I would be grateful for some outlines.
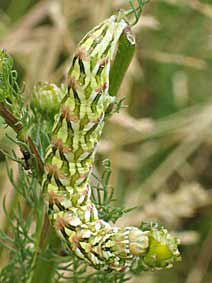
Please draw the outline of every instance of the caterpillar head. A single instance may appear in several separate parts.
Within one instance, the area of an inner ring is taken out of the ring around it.
[[[122,228],[120,229],[114,228],[113,240],[113,244],[112,246],[114,253],[118,256],[122,258],[127,258],[125,259],[136,257],[144,256],[147,252],[147,250],[149,246],[149,235],[148,237],[149,232],[147,231],[144,232],[139,229],[135,227],[125,227],[127,228]]]
[[[139,256],[143,256],[147,251],[148,246],[149,248],[149,240],[148,236],[149,232],[148,231],[144,232],[134,227],[130,229],[128,234],[129,250],[131,254],[131,255],[141,257]]]

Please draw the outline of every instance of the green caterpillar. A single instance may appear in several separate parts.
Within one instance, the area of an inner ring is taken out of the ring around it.
[[[68,92],[62,100],[59,113],[56,117],[52,133],[52,140],[46,154],[45,163],[45,170],[43,185],[48,205],[49,218],[60,236],[77,256],[84,260],[97,269],[124,271],[137,268],[150,269],[170,267],[174,261],[178,260],[180,256],[177,247],[177,240],[171,237],[165,229],[151,226],[143,230],[133,227],[115,227],[98,218],[98,212],[91,200],[91,191],[89,179],[94,161],[96,148],[102,133],[106,113],[115,100],[109,93],[111,69],[111,65],[118,52],[121,37],[125,36],[130,44],[134,49],[135,41],[129,25],[125,19],[123,12],[116,16],[112,16],[96,27],[82,39],[75,53],[68,77]]]

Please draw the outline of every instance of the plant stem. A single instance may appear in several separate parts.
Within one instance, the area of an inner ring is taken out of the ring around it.
[[[48,247],[53,248],[57,253],[57,251],[60,246],[60,240],[57,236],[53,227],[49,225],[48,221],[48,217],[49,216],[45,215],[44,223],[40,234],[39,245],[39,250],[37,251],[36,252],[34,264],[34,269],[31,277],[28,283],[51,283],[54,278],[54,274],[56,269],[56,263],[54,259],[55,258],[49,258],[47,254],[47,249]]]
[[[10,112],[3,102],[0,102],[0,114],[4,119],[7,124],[18,134],[23,129],[23,125],[22,124],[13,114],[13,113]]]
[[[35,157],[38,163],[39,170],[39,174],[42,175],[44,170],[44,165],[37,148],[31,138],[32,137],[27,136],[22,132],[24,132],[24,128],[23,125],[13,114],[6,106],[3,102],[0,102],[0,114],[4,119],[6,123],[7,124],[16,132],[19,140],[29,145],[30,150]],[[23,151],[22,147],[21,150],[22,151]]]

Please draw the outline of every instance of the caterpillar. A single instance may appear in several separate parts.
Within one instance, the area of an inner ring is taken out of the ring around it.
[[[134,38],[129,25],[125,19],[124,14],[120,13],[119,15],[110,17],[92,30],[81,40],[73,57],[72,64],[68,74],[68,91],[62,100],[59,113],[56,115],[52,133],[51,143],[47,150],[45,160],[45,171],[43,179],[43,189],[46,195],[49,217],[58,234],[75,255],[97,269],[122,271],[139,268],[147,270],[151,269],[166,268],[172,266],[173,262],[179,259],[178,243],[176,239],[169,235],[165,229],[150,225],[147,229],[142,230],[135,227],[115,227],[99,218],[97,208],[91,200],[90,176],[97,146],[102,133],[106,114],[110,105],[114,103],[115,98],[109,94],[110,84],[111,66],[117,54],[121,36],[126,36],[131,45],[135,44]]]

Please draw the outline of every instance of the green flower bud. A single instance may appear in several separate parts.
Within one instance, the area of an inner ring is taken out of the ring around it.
[[[46,117],[51,116],[51,117],[55,115],[59,110],[60,106],[60,104],[67,91],[65,87],[63,86],[60,88],[54,84],[52,83],[42,82],[40,82],[34,87],[33,92],[31,98],[31,106],[34,111],[40,113]]]

